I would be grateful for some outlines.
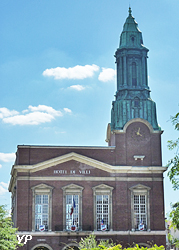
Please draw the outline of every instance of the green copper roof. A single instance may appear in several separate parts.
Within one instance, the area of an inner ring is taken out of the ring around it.
[[[120,44],[115,54],[117,67],[117,89],[115,99],[112,104],[111,119],[111,130],[121,130],[128,121],[135,118],[141,118],[146,120],[152,125],[154,130],[161,130],[157,122],[156,107],[155,102],[151,99],[150,94],[150,90],[148,84],[147,61],[148,55],[147,57],[148,50],[143,44],[142,34],[138,27],[137,23],[132,15],[131,7],[129,9],[129,15],[126,20],[120,38]]]
[[[139,30],[137,22],[136,22],[134,17],[132,15],[132,11],[130,7],[129,9],[129,16],[127,18],[125,24],[124,22],[123,30],[120,37],[120,43],[119,48],[128,47],[139,47],[137,48],[143,47],[143,40],[141,31]]]

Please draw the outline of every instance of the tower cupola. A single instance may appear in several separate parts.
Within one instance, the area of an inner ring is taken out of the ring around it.
[[[129,14],[124,24],[122,32],[120,36],[120,43],[115,53],[116,62],[117,66],[117,89],[115,97],[117,99],[112,103],[111,120],[111,131],[118,130],[122,130],[125,124],[130,120],[136,118],[140,118],[148,121],[152,126],[154,130],[160,130],[160,127],[158,126],[156,112],[156,106],[155,102],[151,99],[150,94],[150,90],[148,84],[147,61],[148,55],[147,57],[148,50],[143,44],[142,32],[139,30],[138,25],[134,18],[132,14],[131,8],[129,8]]]
[[[129,15],[127,18],[125,24],[124,22],[123,30],[120,37],[120,43],[119,48],[134,48],[138,47],[139,48],[143,47],[143,43],[142,34],[138,27],[138,25],[133,16],[132,17],[132,12],[130,7],[129,10]]]

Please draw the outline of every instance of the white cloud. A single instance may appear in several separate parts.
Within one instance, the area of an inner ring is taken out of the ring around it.
[[[0,163],[0,168],[2,168],[2,165]]]
[[[74,67],[64,68],[66,67],[60,67],[48,69],[46,69],[43,73],[44,76],[53,76],[55,80],[56,79],[84,79],[90,77],[91,77],[95,74],[93,73],[99,70],[99,66],[92,64],[93,65],[88,65],[82,66],[78,65]]]
[[[71,113],[72,111],[70,109],[66,108],[64,108],[64,111],[68,113]]]
[[[13,162],[15,159],[15,153],[0,153],[0,161],[7,162]]]
[[[60,110],[56,110],[49,106],[43,105],[34,106],[30,105],[29,107],[21,112],[21,114],[18,112],[13,110],[13,111],[8,110],[7,108],[3,108],[6,112],[3,113],[2,112],[0,117],[4,123],[8,123],[14,125],[38,125],[42,123],[51,122],[56,117],[63,116],[63,114]],[[67,110],[63,110],[66,112],[67,112]]]
[[[17,115],[20,113],[14,110],[11,110],[11,111],[8,109],[4,107],[2,108],[0,108],[0,118],[9,117],[10,116]]]
[[[63,115],[61,111],[58,111],[54,109],[51,107],[43,105],[38,105],[37,107],[29,105],[31,106],[28,107],[32,112],[41,111],[39,112],[43,111],[54,116],[61,116]]]
[[[68,88],[70,89],[74,89],[78,91],[84,90],[86,88],[84,86],[80,85],[73,85]]]
[[[8,188],[9,183],[0,182],[0,183],[4,188]]]
[[[100,72],[98,79],[100,81],[105,82],[109,81],[113,81],[116,74],[116,70],[115,70],[111,68],[102,68],[102,72]]]
[[[7,191],[8,193],[8,183],[0,182],[0,195],[4,195]]]
[[[42,123],[49,122],[51,122],[54,118],[54,116],[53,115],[41,112],[33,112],[25,115],[21,115],[5,118],[2,120],[6,123],[9,123],[13,125],[38,125]]]

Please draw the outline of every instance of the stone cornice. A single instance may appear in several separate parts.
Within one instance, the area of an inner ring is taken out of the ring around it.
[[[58,232],[54,231],[48,232],[41,232],[23,231],[19,231],[15,233],[21,236],[24,235],[30,235],[33,237],[42,237],[64,236],[85,236],[92,233],[97,236],[123,235],[133,235],[140,236],[159,235],[166,235],[166,230],[156,231],[151,230],[151,231],[113,231],[78,231],[74,232],[68,231],[62,231]]]

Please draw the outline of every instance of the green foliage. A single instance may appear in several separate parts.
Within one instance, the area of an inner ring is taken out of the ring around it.
[[[124,248],[124,250],[165,250],[165,247],[163,245],[159,246],[158,247],[155,243],[155,245],[148,248],[149,247],[141,247],[137,244],[133,247]]]
[[[110,250],[121,250],[122,249],[122,245],[119,244],[108,248],[106,249]]]
[[[179,202],[175,202],[177,203],[171,205],[172,209],[172,210],[169,215],[169,219],[170,218],[172,222],[170,227],[174,227],[172,228],[177,229],[179,230]]]
[[[137,243],[134,247],[122,248],[122,245],[120,244],[116,245],[112,242],[111,244],[109,241],[110,240],[103,241],[105,240],[100,241],[99,245],[98,243],[97,245],[96,236],[92,234],[85,238],[84,239],[82,238],[79,244],[79,246],[80,250],[89,250],[87,249],[96,250],[100,250],[104,249],[109,250],[144,250],[165,250],[165,247],[163,246],[159,246],[155,245],[150,247],[151,248],[145,247],[140,247]]]
[[[171,245],[177,247],[179,247],[179,240],[175,238],[169,233],[168,234],[168,240]]]
[[[174,157],[169,161],[168,166],[170,166],[170,169],[168,173],[169,178],[173,185],[174,190],[179,189],[179,156],[178,152],[179,148],[179,138],[177,138],[177,139],[173,141],[173,140],[168,141],[168,146],[169,150],[177,149]],[[179,114],[178,112],[175,116],[171,117],[172,124],[174,125],[175,129],[179,131]]]
[[[89,249],[93,250],[106,249],[117,250],[122,248],[113,248],[114,246],[113,242],[110,243],[109,240],[105,240],[107,241],[101,240],[98,245],[96,240],[96,236],[93,234],[90,235],[83,239],[82,237],[80,243],[79,241],[79,246],[80,250],[85,250]]]
[[[80,243],[79,241],[79,246],[80,250],[85,249],[83,250],[90,249],[100,249],[98,248],[97,247],[97,243],[95,238],[96,236],[92,234],[87,237],[83,239],[82,237]]]
[[[179,148],[179,138],[175,139],[177,140],[171,141],[173,140],[168,141],[168,146],[169,150],[171,150],[176,149],[175,156],[169,161],[168,165],[170,168],[168,174],[170,180],[173,186],[174,190],[175,190],[179,189],[179,156],[178,152]],[[174,203],[176,204],[171,204],[172,211],[170,212],[169,217],[170,218],[172,222],[171,227],[172,227],[179,230],[179,202]],[[174,125],[175,130],[179,131],[179,111],[175,116],[171,117],[172,124]]]
[[[173,186],[174,190],[175,190],[179,189],[179,155],[176,154],[173,158],[173,159],[170,160],[168,166],[172,166],[171,167],[168,173],[169,178]]]
[[[175,190],[179,189],[179,151],[178,153],[179,147],[179,138],[175,139],[177,140],[171,141],[173,140],[168,141],[168,146],[169,150],[171,150],[176,149],[175,156],[169,161],[168,165],[170,168],[168,174],[170,180],[173,186],[174,190]],[[175,202],[177,203],[171,204],[171,207],[172,209],[169,215],[171,222],[170,228],[178,229],[179,231],[179,202]],[[171,117],[172,124],[174,125],[175,130],[179,131],[179,111],[175,116]],[[179,240],[173,238],[173,237],[170,233],[168,236],[170,244],[171,243],[177,245],[179,245]]]
[[[5,210],[5,206],[1,205],[0,208],[0,249],[3,250],[13,250],[17,249],[17,246],[21,246],[24,244],[18,244],[18,242],[16,234],[15,234],[17,230],[16,228],[13,228],[13,224],[11,218],[9,217],[7,217],[7,211]]]

